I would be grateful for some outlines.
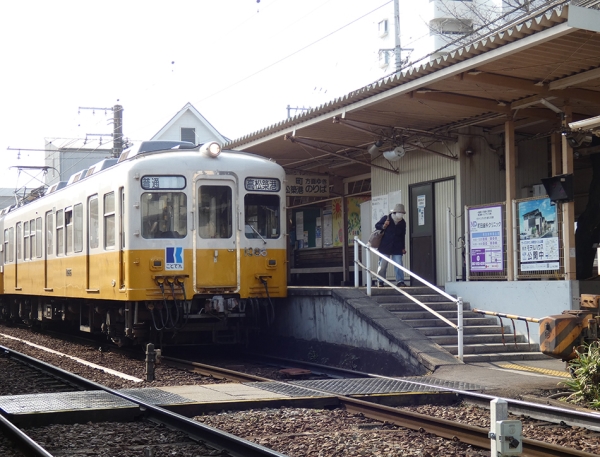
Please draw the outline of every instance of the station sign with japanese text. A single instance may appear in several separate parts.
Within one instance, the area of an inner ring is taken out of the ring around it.
[[[329,179],[327,176],[315,175],[311,176],[307,175],[287,175],[286,178],[287,182],[286,187],[286,192],[287,196],[296,196],[329,197]]]

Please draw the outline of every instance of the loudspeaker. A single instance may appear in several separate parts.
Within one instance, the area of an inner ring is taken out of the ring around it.
[[[551,201],[558,202],[573,201],[574,197],[573,182],[573,174],[566,174],[547,178],[542,178],[542,182]]]

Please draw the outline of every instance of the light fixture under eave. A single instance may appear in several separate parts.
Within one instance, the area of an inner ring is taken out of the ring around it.
[[[400,159],[404,156],[406,152],[404,146],[398,146],[392,150],[387,151],[383,153],[384,158],[390,161],[396,161]]]
[[[379,140],[372,145],[368,148],[368,153],[369,153],[371,157],[373,157],[379,153],[379,148],[384,145],[383,141]]]

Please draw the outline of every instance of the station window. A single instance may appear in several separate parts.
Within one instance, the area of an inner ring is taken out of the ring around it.
[[[99,222],[98,203],[98,199],[97,195],[96,195],[89,198],[88,202],[89,228],[88,226],[89,234],[89,247],[92,249],[99,247]]]
[[[83,252],[83,207],[81,203],[78,204],[74,205],[73,210],[73,217],[74,239],[74,252]]]
[[[279,196],[275,195],[251,194],[247,194],[244,199],[245,229],[245,234],[246,238],[278,238],[280,234],[280,203]]]
[[[104,195],[104,249],[115,249],[115,197],[114,192],[112,192]]]
[[[56,211],[56,248],[57,246],[56,254],[59,256],[64,254],[64,211],[61,209]]]
[[[53,252],[54,242],[53,244],[54,234],[53,232],[54,228],[53,219],[53,215],[52,211],[48,211],[45,216],[46,218],[46,251],[47,255],[53,255],[54,251]]]
[[[152,192],[142,194],[141,200],[142,232],[142,236],[147,239],[158,238],[184,238],[187,234],[187,197],[185,193],[181,192]]]
[[[232,237],[233,225],[232,198],[232,192],[230,187],[226,186],[220,186],[208,185],[206,186],[200,186],[198,190],[198,200],[199,204],[198,213],[198,232],[201,238],[207,239],[214,238],[222,238],[226,239]]]

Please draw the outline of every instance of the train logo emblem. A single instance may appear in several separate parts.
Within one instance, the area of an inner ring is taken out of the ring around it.
[[[165,250],[165,259],[166,257],[165,268],[167,270],[184,270],[184,262],[183,247],[167,247]]]

